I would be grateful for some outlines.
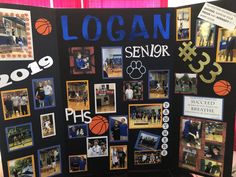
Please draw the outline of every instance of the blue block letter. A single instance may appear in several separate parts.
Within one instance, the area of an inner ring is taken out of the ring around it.
[[[62,28],[63,38],[65,40],[75,40],[79,38],[76,36],[69,36],[68,31],[68,16],[63,15],[62,17],[61,15],[61,24]]]
[[[166,16],[166,23],[165,28],[164,30],[163,24],[161,19],[161,15],[160,14],[154,15],[154,25],[153,38],[156,39],[158,38],[158,28],[161,34],[164,39],[169,39],[170,37],[170,15],[171,17],[170,13],[167,13]]]
[[[113,23],[116,19],[118,20],[118,24],[121,26],[122,26],[124,25],[124,21],[122,17],[117,15],[114,15],[110,17],[107,24],[107,35],[110,40],[114,42],[116,41],[120,41],[124,39],[125,35],[125,31],[123,30],[119,30],[115,31],[115,34],[117,34],[117,37],[115,38],[112,33],[112,29]]]

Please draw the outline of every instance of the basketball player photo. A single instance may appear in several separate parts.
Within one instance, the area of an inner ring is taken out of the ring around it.
[[[1,95],[3,110],[4,120],[9,120],[24,117],[30,116],[30,107],[29,103],[28,90],[25,88],[21,89],[4,91],[1,91]]]
[[[76,124],[74,125],[68,125],[68,135],[69,139],[82,138],[84,138],[88,136],[88,125],[86,124]]]
[[[169,96],[169,71],[167,70],[150,70],[149,73],[148,78],[149,78],[148,82],[149,92],[149,99],[167,99]]]
[[[222,177],[223,172],[223,168],[222,163],[219,162],[206,159],[202,159],[200,165],[200,171],[204,173],[209,175],[218,177]]]
[[[161,151],[159,150],[140,150],[138,151],[134,151],[134,165],[156,165],[161,163]]]
[[[89,90],[89,81],[87,80],[77,80],[73,81],[68,81],[66,82],[67,96],[67,102],[68,108],[70,108],[77,111],[84,110],[89,110],[90,108]]]
[[[95,112],[96,114],[103,113],[116,113],[116,84],[114,83],[105,83],[103,84],[94,84],[95,103]]]
[[[128,165],[127,159],[128,160],[127,156],[128,154],[127,149],[127,145],[116,145],[114,146],[110,146],[110,170],[120,170],[127,169]]]
[[[143,100],[143,81],[124,81],[123,84],[123,100],[126,101],[136,101]]]
[[[123,62],[122,47],[116,46],[112,47],[102,47],[102,73],[103,79],[107,79],[114,78],[114,79],[118,78],[122,78],[123,76]]]
[[[70,48],[69,49],[69,59],[70,73],[73,75],[80,75],[91,74],[95,74],[95,60],[94,51],[94,47],[72,47]]]
[[[197,74],[187,73],[175,73],[175,93],[178,94],[195,94],[196,96],[197,92]]]
[[[85,172],[88,170],[88,166],[87,157],[84,153],[84,155],[70,155],[69,158],[69,171],[70,173]]]
[[[179,8],[181,9],[176,9],[176,41],[183,41],[190,40],[191,36],[191,8]]]
[[[163,108],[162,104],[158,103],[156,104],[129,104],[128,114],[129,126],[130,129],[153,128],[162,128],[162,112]]]
[[[47,113],[49,114],[44,114],[40,115],[41,130],[42,138],[46,138],[51,137],[56,135],[56,131],[55,118],[55,114],[53,113]]]
[[[100,136],[98,137],[87,137],[87,157],[90,158],[97,157],[101,157],[108,156],[108,137],[106,136]]]
[[[205,123],[205,140],[207,141],[218,142],[220,143],[225,142],[225,133],[226,125],[222,122],[213,121],[209,121]]]
[[[39,172],[39,176],[42,177],[54,176],[62,173],[61,164],[61,150],[59,145],[55,145],[57,146],[54,146],[43,149],[38,150],[38,158]]]
[[[162,136],[158,135],[148,132],[144,131],[140,130],[136,141],[134,149],[135,148],[137,150],[157,150],[161,137]]]
[[[33,139],[32,124],[30,123],[25,123],[27,124],[16,125],[18,126],[7,127],[5,131],[6,131],[6,137],[8,149],[9,152],[33,146]]]
[[[180,154],[180,159],[179,163],[181,167],[184,167],[191,170],[196,170],[197,160],[198,155],[199,155],[197,150],[193,148],[185,147],[183,147]]]
[[[110,116],[109,119],[109,141],[112,142],[127,142],[128,140],[128,123],[127,116]]]

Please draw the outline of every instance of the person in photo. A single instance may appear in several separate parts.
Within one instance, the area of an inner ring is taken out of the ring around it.
[[[128,140],[128,126],[125,119],[123,118],[122,117],[121,122],[119,126],[120,132],[120,140],[124,140],[122,141],[127,140]]]
[[[116,168],[117,167],[119,163],[118,158],[118,153],[116,148],[114,148],[112,154],[112,168]]]
[[[36,99],[39,105],[39,107],[44,107],[45,92],[44,90],[43,83],[41,82],[39,82],[37,88],[36,86],[35,95]]]
[[[51,106],[52,104],[53,99],[52,101],[53,90],[52,86],[47,82],[49,81],[44,81],[44,86],[43,87],[45,96],[44,101],[44,105],[47,106]]]
[[[27,109],[28,101],[28,97],[24,94],[22,94],[20,98],[20,104],[22,115],[27,115],[28,113],[28,107]]]
[[[125,168],[126,164],[125,165],[126,154],[123,149],[123,148],[120,149],[116,152],[118,153],[119,165],[120,168]]]
[[[13,103],[13,111],[16,116],[20,114],[20,98],[15,92],[12,97],[11,98],[11,99]]]
[[[7,97],[5,101],[4,100],[4,104],[6,108],[6,118],[8,118],[12,117],[13,113],[13,102],[10,96],[11,95],[7,95]]]
[[[114,125],[111,129],[113,138],[115,140],[120,140],[121,132],[121,131],[120,127],[121,129],[119,121],[116,120],[114,123]]]
[[[132,89],[131,88],[130,84],[129,84],[127,89],[125,91],[126,100],[132,100],[133,99],[133,95],[134,93]]]

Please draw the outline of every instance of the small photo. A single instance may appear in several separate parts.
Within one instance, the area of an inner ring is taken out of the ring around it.
[[[9,177],[36,177],[35,168],[34,160],[34,156],[33,155],[29,155],[31,156],[28,156],[12,160],[8,161],[7,163],[8,167],[8,171]]]
[[[56,135],[56,129],[55,118],[55,114],[53,113],[47,113],[49,114],[44,114],[40,115],[41,130],[42,138],[46,138],[51,137]]]
[[[151,70],[153,71],[149,71],[149,84],[148,82],[149,90],[149,99],[165,99],[169,97],[169,86],[168,88],[169,82],[169,71],[165,70]]]
[[[110,116],[109,119],[109,138],[110,142],[121,142],[128,141],[128,125],[127,116]]]
[[[93,74],[95,74],[95,60],[94,51],[94,47],[71,47],[73,48],[69,48],[69,59],[70,73],[73,75]]]
[[[224,124],[225,123],[219,122],[206,122],[205,125],[205,140],[208,141],[212,141],[221,143],[225,141],[225,136],[224,138],[225,134],[224,136],[226,130],[225,130],[226,128]]]
[[[97,137],[91,137],[87,138],[87,157],[90,158],[97,157],[101,157],[108,156],[108,140],[107,136],[101,136]]]
[[[68,138],[71,139],[80,138],[84,138],[88,136],[88,124],[77,124],[75,125],[69,125],[68,128]]]
[[[66,82],[67,94],[67,102],[68,108],[70,108],[77,111],[84,110],[89,110],[90,108],[89,91],[89,81],[87,80],[78,80],[74,81],[68,81]]]
[[[96,114],[105,113],[116,113],[116,84],[114,83],[106,83],[104,84],[94,84],[95,103],[95,112]]]
[[[197,161],[198,153],[196,149],[191,148],[187,147],[183,147],[182,149],[181,156],[182,154],[182,159],[180,159],[181,166],[191,169],[195,169],[197,165]]]
[[[123,100],[126,101],[136,101],[143,100],[143,81],[124,81],[123,84]]]
[[[43,149],[38,150],[39,169],[39,171],[40,177],[45,177],[54,176],[60,174],[61,174],[62,169],[61,168],[61,153],[60,146],[59,145],[55,146]]]
[[[139,131],[139,134],[136,141],[135,148],[135,149],[142,150],[156,150],[158,148],[159,142],[161,138],[161,136],[147,132],[143,131]]]
[[[221,161],[223,157],[223,152],[224,154],[222,147],[222,145],[213,143],[205,143],[204,150],[204,157],[212,160]]]
[[[122,78],[123,76],[123,62],[122,47],[116,46],[112,47],[102,47],[102,64],[103,70],[102,74],[104,79],[117,78]]]
[[[197,94],[197,74],[185,73],[175,73],[175,93],[178,94]]]
[[[129,128],[131,129],[150,128],[162,128],[162,104],[129,104]]]
[[[128,154],[127,145],[119,145],[115,146],[110,146],[110,170],[118,170],[127,169],[128,167],[128,160],[127,156]]]
[[[87,156],[85,155],[70,155],[69,158],[69,172],[71,173],[84,172],[88,171],[88,167],[87,162],[88,164],[87,160]]]
[[[4,120],[9,120],[23,117],[30,116],[30,107],[28,94],[28,90],[25,88],[23,89],[11,90],[5,91],[1,91],[1,95],[3,108]]]
[[[236,63],[236,29],[232,30],[225,29],[223,28],[219,28],[218,31],[217,52],[216,55],[216,62],[223,63]]]
[[[34,99],[34,108],[37,109],[42,109],[51,107],[55,107],[55,98],[54,83],[53,78],[43,78],[41,79],[33,79],[32,82],[33,91]]]
[[[196,22],[196,39],[195,46],[198,47],[214,47],[215,38],[215,34],[216,26],[213,24],[201,19],[198,19]]]
[[[156,165],[161,163],[161,151],[153,150],[144,150],[142,151],[134,151],[134,165]]]
[[[1,26],[0,35],[0,61],[19,61],[32,60],[34,59],[33,50],[32,28],[31,27],[31,15],[30,11],[22,10],[9,9],[1,8],[0,11],[0,22]]]
[[[202,122],[197,120],[186,118],[182,119],[181,124],[181,128],[180,139],[183,145],[186,146],[194,148],[201,149],[202,130]]]
[[[27,124],[16,125],[18,126],[7,127],[5,131],[6,131],[6,137],[8,149],[9,152],[33,146],[33,137],[32,124],[30,123],[25,123]]]
[[[223,173],[222,163],[221,163],[214,161],[205,159],[201,159],[200,166],[200,171],[201,171],[212,176],[214,176],[221,177]]]
[[[176,10],[176,41],[183,41],[190,40],[191,36],[191,8],[181,8]]]

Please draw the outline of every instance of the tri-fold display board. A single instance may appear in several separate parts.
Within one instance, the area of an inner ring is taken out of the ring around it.
[[[202,10],[203,4],[186,7],[159,9],[51,9],[1,4],[0,13],[0,79],[1,95],[0,144],[3,170],[0,175],[12,177],[23,176],[35,177],[60,176],[90,176],[133,172],[166,171],[176,175],[182,173],[194,173],[206,176],[228,177],[231,175],[235,105],[235,87],[236,39],[236,31],[229,26],[235,22],[235,14],[225,9],[233,11],[230,5],[222,3],[206,4]],[[198,17],[200,10],[202,15]]]

